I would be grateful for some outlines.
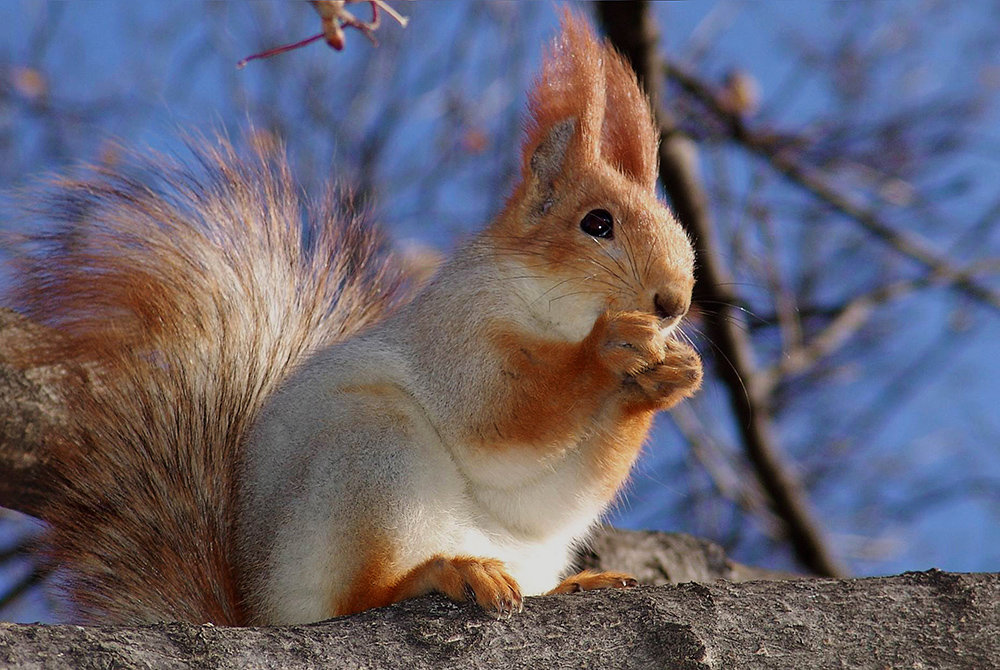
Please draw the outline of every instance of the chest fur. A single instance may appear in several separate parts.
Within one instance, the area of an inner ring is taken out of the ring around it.
[[[503,561],[526,595],[540,594],[554,588],[566,573],[574,546],[583,539],[601,514],[607,502],[586,475],[585,467],[576,445],[568,445],[559,458],[545,464],[524,453],[514,452],[504,457],[494,454],[473,466],[474,478],[456,470],[455,487],[437,485],[442,495],[427,503],[428,518],[436,521],[425,526],[420,534],[430,553],[493,557]],[[426,474],[441,478],[441,471]]]

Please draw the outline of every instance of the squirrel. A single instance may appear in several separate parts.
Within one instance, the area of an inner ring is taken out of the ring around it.
[[[694,256],[689,238],[656,193],[658,132],[647,101],[629,64],[581,18],[567,11],[530,92],[519,182],[496,219],[457,250],[429,281],[418,287],[387,243],[348,200],[332,192],[320,202],[303,201],[280,148],[260,141],[243,158],[224,140],[194,148],[195,166],[169,158],[134,159],[127,167],[100,168],[50,187],[40,211],[57,225],[50,232],[30,234],[19,257],[18,307],[30,317],[59,329],[58,342],[40,346],[38,355],[78,364],[82,377],[67,393],[74,424],[51,446],[58,485],[44,515],[51,525],[45,552],[67,594],[68,619],[82,623],[138,623],[173,620],[224,625],[292,624],[353,613],[433,592],[503,615],[521,610],[523,596],[635,585],[625,573],[566,573],[573,553],[625,483],[656,413],[695,393],[701,382],[701,359],[676,330],[692,299]]]

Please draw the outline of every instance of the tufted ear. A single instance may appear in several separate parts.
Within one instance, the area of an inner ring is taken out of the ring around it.
[[[602,51],[585,21],[566,10],[562,17],[560,34],[546,50],[540,72],[529,93],[528,117],[525,124],[526,136],[522,149],[522,173],[525,183],[532,184],[542,192],[550,191],[556,178],[579,162],[590,163],[599,160],[601,124],[603,114],[605,78],[600,59]]]
[[[651,190],[655,189],[658,172],[658,155],[659,133],[653,117],[647,97],[638,84],[635,72],[622,56],[607,45],[604,71],[606,79],[606,96],[602,126],[601,154],[604,159],[627,177]]]
[[[612,47],[598,41],[586,20],[564,9],[560,33],[546,51],[541,69],[529,94],[529,111],[522,153],[522,178],[540,193],[551,193],[553,183],[558,177],[578,164],[591,165],[602,160],[630,179],[650,188],[655,185],[657,135],[646,100],[630,67]]]

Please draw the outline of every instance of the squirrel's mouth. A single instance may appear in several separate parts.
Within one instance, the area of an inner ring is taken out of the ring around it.
[[[660,320],[660,328],[664,331],[671,331],[677,328],[683,319],[683,315],[664,317],[659,314],[655,314]]]

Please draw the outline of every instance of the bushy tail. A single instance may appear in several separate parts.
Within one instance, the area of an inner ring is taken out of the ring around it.
[[[18,304],[31,318],[59,329],[65,340],[39,347],[39,355],[79,365],[91,378],[70,393],[75,428],[53,447],[62,494],[54,496],[44,516],[53,525],[49,557],[70,594],[74,619],[94,623],[175,620],[239,625],[250,619],[240,596],[240,577],[233,559],[235,472],[243,436],[265,399],[309,352],[362,330],[407,297],[410,282],[376,233],[334,192],[318,203],[306,202],[295,187],[281,149],[257,145],[244,159],[222,140],[213,148],[196,150],[190,163],[160,157],[136,159],[122,169],[97,168],[83,178],[57,180],[32,207],[54,224],[48,232],[30,235],[19,248]]]

